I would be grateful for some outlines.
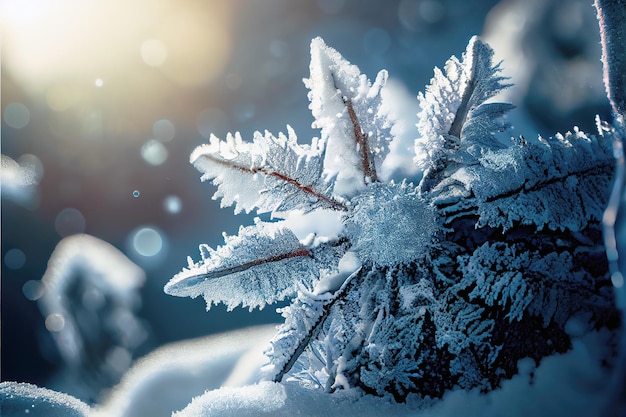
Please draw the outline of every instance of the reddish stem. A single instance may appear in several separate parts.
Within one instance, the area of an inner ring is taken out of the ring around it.
[[[327,203],[337,210],[347,211],[347,208],[339,202],[331,198],[316,191],[309,186],[305,186],[296,180],[284,174],[267,169],[263,167],[252,167],[248,168],[213,156],[206,155],[202,155],[202,157],[211,161],[212,162],[251,174],[260,173],[277,178],[290,184],[307,193],[312,195],[321,200]]]
[[[362,163],[362,166],[365,177],[370,179],[370,182],[377,182],[377,177],[376,170],[374,165],[370,158],[369,149],[366,138],[361,128],[359,123],[351,101],[349,100],[344,100],[352,124],[356,142],[359,146],[359,150]]]

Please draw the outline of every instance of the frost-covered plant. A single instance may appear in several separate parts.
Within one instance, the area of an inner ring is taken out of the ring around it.
[[[614,328],[617,322],[599,225],[608,196],[614,161],[612,147],[614,130],[599,122],[599,138],[577,130],[546,139],[502,141],[499,134],[509,128],[503,117],[513,106],[487,101],[509,85],[492,59],[493,51],[477,38],[472,38],[461,60],[453,57],[436,73],[425,93],[420,95],[414,162],[423,172],[420,183],[394,182],[381,169],[395,136],[395,116],[389,113],[382,93],[388,74],[382,70],[373,83],[318,37],[311,42],[310,78],[306,80],[315,124],[322,134],[309,145],[299,144],[291,126],[286,134],[256,133],[251,143],[234,134],[222,141],[214,137],[191,153],[191,163],[218,187],[214,198],[222,198],[222,206],[235,205],[235,211],[270,213],[273,221],[256,220],[254,226],[242,227],[237,236],[225,236],[225,245],[215,249],[200,245],[201,259],[190,263],[165,286],[167,294],[205,298],[208,308],[222,301],[231,309],[239,305],[253,309],[289,297],[292,303],[281,310],[285,320],[267,351],[266,376],[275,381],[294,379],[309,387],[331,391],[358,386],[364,392],[404,401],[412,393],[420,398],[440,397],[451,388],[491,390],[518,372],[518,361],[524,358],[540,359],[570,349],[573,336],[603,326]],[[320,234],[320,221],[335,226]]]

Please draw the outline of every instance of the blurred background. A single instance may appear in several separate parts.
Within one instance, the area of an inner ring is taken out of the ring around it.
[[[41,280],[56,245],[64,238],[82,232],[112,244],[145,272],[145,280],[131,309],[143,336],[125,348],[129,361],[165,343],[280,319],[273,306],[252,313],[241,309],[228,313],[219,305],[206,314],[204,301],[169,297],[162,292],[163,285],[186,264],[187,254],[197,259],[200,242],[215,246],[223,242],[222,231],[233,235],[241,224],[250,224],[253,216],[234,216],[231,208],[220,209],[210,184],[202,184],[188,160],[189,153],[213,133],[221,138],[236,130],[250,140],[255,130],[285,131],[286,124],[293,126],[303,144],[319,133],[313,131],[303,79],[308,76],[309,42],[318,35],[372,79],[380,69],[387,69],[395,86],[414,104],[405,111],[411,118],[418,111],[415,97],[430,80],[434,66],[442,66],[452,54],[460,56],[472,34],[480,34],[495,50],[504,71],[517,85],[505,93],[505,99],[518,106],[512,117],[516,134],[548,136],[577,127],[595,133],[594,115],[611,120],[601,76],[599,41],[595,12],[588,0],[517,0],[469,2],[458,0],[141,0],[132,1],[112,0],[5,0],[0,4],[1,34],[2,196],[1,379],[49,385],[67,364],[54,336],[62,327],[40,311],[37,300],[43,296]],[[90,270],[71,273],[89,275]],[[115,377],[101,384],[114,384]]]

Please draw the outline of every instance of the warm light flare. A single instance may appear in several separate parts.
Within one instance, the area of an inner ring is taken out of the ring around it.
[[[4,31],[4,66],[24,86],[38,90],[43,86],[71,81],[100,79],[100,75],[121,74],[125,77],[139,76],[142,71],[161,71],[179,86],[196,86],[210,83],[222,70],[229,56],[230,46],[228,28],[230,12],[226,3],[161,1],[140,0],[129,2],[118,0],[101,1],[61,0],[51,2],[40,0],[5,1],[0,7]],[[66,103],[54,103],[51,107],[56,110],[65,107]]]

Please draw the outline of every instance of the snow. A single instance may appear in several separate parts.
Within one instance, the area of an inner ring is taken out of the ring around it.
[[[236,363],[247,358],[245,352],[256,352],[273,331],[270,325],[171,345],[158,350],[138,362],[105,402],[90,411],[87,405],[67,395],[31,385],[8,382],[0,383],[0,410],[3,417],[25,416],[58,417],[168,417],[173,410],[175,417],[283,416],[322,417],[369,416],[422,417],[578,417],[595,416],[605,405],[610,380],[608,370],[600,364],[610,336],[607,332],[592,332],[574,340],[573,349],[567,353],[544,358],[537,367],[532,360],[524,359],[518,362],[520,373],[509,380],[504,381],[501,388],[484,395],[476,390],[450,390],[441,401],[413,402],[410,396],[405,404],[394,403],[391,399],[364,395],[357,389],[342,390],[331,394],[318,390],[304,388],[296,383],[259,382],[250,370],[259,367],[258,358],[243,365],[249,376],[240,376],[238,384],[227,384],[234,379],[229,373],[241,369]]]
[[[90,409],[88,405],[69,395],[26,383],[8,382],[0,382],[0,416],[7,417],[88,417]]]
[[[480,393],[478,389],[468,391],[456,389],[448,392],[441,401],[435,401],[414,403],[409,396],[406,404],[398,404],[389,399],[364,395],[356,389],[341,390],[331,394],[318,390],[304,388],[295,383],[281,383],[265,382],[237,388],[223,388],[208,392],[195,399],[174,417],[249,416],[289,417],[293,416],[314,417],[376,416],[453,417],[586,417],[598,415],[597,411],[605,405],[609,373],[602,367],[599,359],[604,353],[597,350],[605,344],[609,335],[603,332],[592,332],[582,338],[574,340],[574,347],[569,353],[546,357],[537,367],[532,359],[519,360],[520,373],[509,380],[504,381],[501,388],[486,394]]]
[[[228,388],[210,392],[196,398],[185,408],[172,417],[230,417],[260,417],[264,416],[281,417],[303,416],[310,417],[318,417],[348,416],[357,415],[362,417],[377,416],[394,416],[409,415],[404,406],[395,404],[373,397],[362,397],[359,392],[343,392],[335,394],[330,394],[317,390],[305,389],[294,383],[288,383],[280,384],[272,382],[262,382],[258,384],[239,388]]]
[[[320,243],[337,240],[343,232],[343,221],[342,223],[343,212],[332,210],[327,210],[321,209],[306,213],[299,211],[293,211],[286,213],[283,225],[291,230],[295,234],[302,244],[309,247],[316,246]]]
[[[361,266],[361,262],[356,253],[348,250],[339,261],[338,268],[338,272],[335,274],[329,274],[323,277],[316,283],[313,294],[318,295],[328,292],[333,292],[339,289],[349,276],[358,270]]]
[[[190,402],[193,397],[203,394],[206,390],[216,390],[223,386],[239,386],[257,382],[259,377],[257,373],[263,363],[268,360],[261,353],[276,330],[274,325],[267,325],[248,328],[226,333],[174,343],[161,347],[138,361],[128,372],[107,398],[93,410],[91,417],[169,417],[173,411],[181,409]]]

